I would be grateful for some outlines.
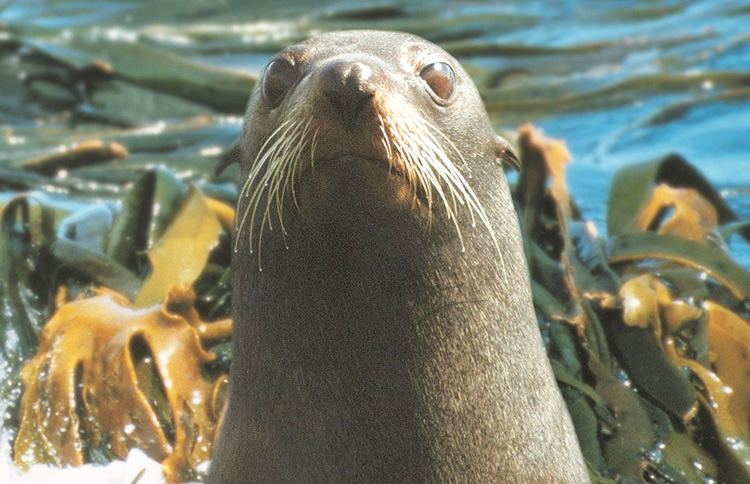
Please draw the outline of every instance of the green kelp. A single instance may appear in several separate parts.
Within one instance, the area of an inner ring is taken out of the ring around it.
[[[188,102],[209,107],[223,112],[242,113],[249,93],[256,82],[254,76],[235,71],[217,68],[190,61],[175,54],[123,39],[114,39],[103,34],[77,37],[53,43],[40,40],[23,39],[20,43],[29,51],[29,59],[38,61],[39,71],[26,80],[27,85],[42,81],[48,86],[45,90],[36,92],[42,99],[58,104],[73,106],[92,102],[92,107],[97,108],[96,93],[99,89],[106,91],[126,88],[130,85],[163,93]]]
[[[0,207],[0,267],[2,274],[0,281],[0,353],[11,368],[16,368],[32,355],[38,343],[38,333],[47,317],[47,307],[50,290],[49,283],[44,270],[45,261],[42,246],[54,239],[54,223],[60,214],[59,210],[30,195],[18,195]]]
[[[657,162],[625,168],[616,177],[610,192],[608,225],[612,237],[606,241],[599,239],[592,225],[583,221],[565,186],[564,168],[570,157],[563,144],[545,139],[530,127],[522,128],[520,138],[523,170],[515,188],[533,281],[534,298],[550,359],[572,416],[593,481],[640,483],[747,482],[750,478],[748,385],[750,332],[745,303],[750,289],[750,274],[731,260],[719,223],[732,224],[738,219],[706,180],[683,160],[671,156]]]

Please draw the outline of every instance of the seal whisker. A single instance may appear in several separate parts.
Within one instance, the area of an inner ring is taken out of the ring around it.
[[[464,205],[464,199],[459,192],[455,190],[456,179],[450,176],[446,177],[446,169],[453,164],[448,157],[440,143],[428,132],[426,123],[421,117],[414,120],[420,129],[414,131],[413,136],[417,138],[415,141],[423,152],[426,160],[430,163],[430,167],[436,171],[449,187],[454,214],[458,209],[458,204]]]
[[[301,211],[296,194],[296,189],[297,179],[301,173],[301,170],[298,171],[301,160],[301,156],[298,156],[293,163],[290,175],[292,196],[293,202],[298,212]],[[315,154],[320,128],[318,127],[314,131],[310,145],[310,161],[311,171],[314,166]],[[308,121],[308,125],[312,122]]]
[[[289,169],[287,165],[293,165],[296,153],[299,149],[300,142],[302,143],[307,126],[303,127],[299,123],[290,135],[288,141],[284,144],[278,158],[278,165],[273,171],[273,175],[271,181],[271,190],[268,197],[266,211],[270,210],[270,205],[274,199],[276,202],[276,211],[282,233],[285,233],[282,214],[283,210],[283,195],[287,189]]]
[[[386,138],[392,142],[398,156],[394,157],[392,151],[389,164],[399,160],[401,161],[399,168],[403,171],[408,182],[410,183],[416,198],[416,194],[419,183],[418,176],[414,176],[419,165],[418,158],[414,153],[415,149],[409,142],[409,138],[405,136],[409,131],[405,129],[388,115],[385,127],[387,129]],[[431,194],[426,195],[431,199]]]
[[[250,225],[249,241],[252,254],[252,237],[255,217],[257,213],[258,204],[260,203],[261,194],[267,189],[268,193],[266,197],[266,206],[261,219],[258,235],[258,258],[259,270],[263,271],[261,263],[263,233],[267,222],[270,230],[268,231],[272,231],[272,227],[270,219],[270,206],[274,197],[272,181],[273,176],[277,177],[279,172],[275,169],[281,159],[277,154],[261,182],[262,189],[257,191],[255,195],[255,202],[252,209],[253,212]],[[279,150],[283,149],[280,146]]]
[[[381,114],[378,114],[378,127],[382,135],[381,142],[384,147],[389,166],[389,175],[392,171],[393,167],[393,154],[390,143],[390,137],[389,137],[385,127],[385,122]]]
[[[319,139],[318,136],[320,129],[318,126],[314,135],[312,144],[311,149],[311,171],[314,171],[315,159],[315,153]]]
[[[404,175],[412,190],[412,204],[416,203],[418,190],[421,185],[425,191],[425,195],[427,199],[428,211],[428,227],[431,226],[432,208],[432,194],[430,184],[425,184],[420,182],[420,178],[418,158],[413,153],[414,149],[409,143],[404,140],[398,128],[391,128],[391,137],[397,156],[396,160],[400,160],[400,164]]]
[[[289,131],[294,131],[296,123],[290,126],[279,139],[272,144],[269,149],[256,164],[256,169],[251,174],[249,178],[253,180],[259,179],[256,184],[256,188],[248,204],[247,210],[252,212],[250,223],[250,227],[254,227],[254,221],[258,206],[262,193],[271,188],[271,179],[277,171],[276,166],[279,162],[279,153],[282,149],[284,145],[289,139]],[[265,172],[260,176],[261,169],[265,167]],[[250,232],[251,246],[252,251],[252,230]],[[266,167],[266,162],[270,160],[270,162]]]
[[[428,227],[431,227],[433,214],[432,208],[433,206],[433,186],[435,186],[435,180],[431,173],[420,160],[419,147],[416,147],[407,140],[403,140],[399,133],[398,138],[405,164],[409,167],[408,171],[412,180],[412,184],[415,198],[420,186],[424,192],[428,208]],[[442,187],[438,186],[436,188],[441,198],[443,197]]]
[[[308,143],[308,135],[312,121],[310,117],[294,141],[293,148],[289,154],[284,153],[285,165],[290,165],[290,167],[283,166],[279,171],[284,177],[281,189],[276,191],[277,210],[277,214],[282,233],[286,242],[286,237],[287,231],[283,223],[283,207],[286,191],[291,180],[292,184],[292,193],[294,194],[294,188],[293,174],[300,162],[301,155]]]
[[[268,224],[269,231],[273,230],[271,218],[271,206],[276,200],[276,207],[279,219],[282,235],[284,231],[281,213],[281,208],[282,204],[281,199],[280,188],[287,166],[290,162],[292,154],[289,149],[296,144],[296,140],[300,137],[300,132],[304,129],[301,123],[297,122],[293,126],[290,133],[285,136],[285,142],[280,145],[267,172],[262,181],[265,181],[264,186],[268,185],[268,194],[266,198],[266,204],[261,222],[260,230],[258,234],[258,257],[261,258],[261,251],[262,239],[265,226]],[[253,224],[251,222],[251,234]]]
[[[458,202],[462,205],[472,200],[473,191],[465,179],[452,161],[442,148],[436,153],[440,159],[440,163],[439,167],[442,173],[445,173],[452,184],[456,188],[460,191],[461,196],[458,196]],[[467,166],[462,154],[448,138],[436,127],[424,119],[420,119],[424,126],[434,131],[443,137],[449,144],[465,166]],[[430,140],[430,145],[440,146],[440,142],[428,131],[423,132]],[[472,211],[472,225],[476,225],[475,224]]]
[[[392,122],[388,120],[389,133],[388,134],[388,140],[393,142],[393,147],[398,155],[396,160],[392,156],[389,160],[389,165],[393,165],[395,161],[400,160],[400,167],[403,172],[404,176],[411,186],[414,198],[416,201],[418,181],[415,175],[415,171],[417,164],[412,158],[411,154],[411,147],[404,142],[399,129],[393,127]],[[432,198],[428,194],[428,199]]]
[[[442,179],[445,179],[440,172],[440,164],[433,153],[427,153],[421,158],[427,162],[426,166],[421,166],[422,170],[425,174],[425,177],[429,182],[428,186],[434,187],[443,203],[448,218],[453,224],[457,234],[463,252],[465,249],[462,232],[458,221],[455,189],[451,184],[447,184],[449,189],[450,196],[453,203],[449,202],[438,176]]]
[[[296,110],[290,113],[277,129],[272,132],[263,144],[254,161],[250,172],[243,186],[242,192],[245,198],[249,198],[242,215],[236,225],[236,237],[234,250],[238,251],[238,245],[242,234],[247,225],[249,216],[249,226],[252,228],[255,224],[258,206],[263,193],[269,190],[274,173],[278,173],[279,155],[283,148],[289,141],[289,133],[295,131],[299,123],[295,121]],[[253,244],[252,229],[250,228],[248,236],[251,254],[253,251]],[[256,190],[251,191],[254,185]],[[266,210],[264,218],[268,215]]]
[[[279,199],[279,186],[283,172],[281,169],[286,163],[288,149],[295,139],[299,128],[299,123],[286,136],[285,142],[281,144],[271,163],[267,172],[268,176],[264,178],[268,188],[268,195],[266,198],[266,205],[263,214],[263,222],[267,220],[270,231],[273,231],[273,225],[270,216],[271,206],[275,198],[276,201],[276,210],[280,211]],[[262,230],[258,237],[262,237]]]
[[[412,178],[412,184],[416,194],[417,186],[424,190],[428,207],[428,228],[432,224],[432,210],[433,202],[432,189],[436,191],[444,206],[449,220],[451,220],[458,235],[462,248],[464,248],[463,237],[457,218],[456,191],[449,179],[446,185],[448,186],[452,204],[448,201],[448,196],[439,180],[447,178],[441,174],[443,164],[439,161],[444,155],[440,146],[434,139],[430,139],[429,134],[419,122],[419,116],[408,116],[409,124],[408,130],[397,124],[393,127],[393,137]],[[402,133],[410,135],[406,138]]]
[[[486,212],[474,191],[454,163],[444,147],[444,143],[463,165],[467,166],[464,157],[451,140],[438,128],[416,113],[409,111],[399,113],[398,119],[405,122],[396,121],[389,116],[379,117],[381,130],[385,138],[386,152],[392,143],[395,153],[389,155],[389,167],[399,158],[404,169],[404,174],[416,194],[418,189],[423,189],[428,207],[428,228],[432,222],[433,188],[436,192],[446,211],[447,216],[454,226],[463,250],[464,246],[462,231],[457,219],[459,205],[467,205],[472,227],[476,227],[477,217],[487,229],[499,254],[499,244]]]
[[[472,188],[457,168],[444,151],[441,151],[442,164],[454,187],[460,191],[469,207],[472,218],[472,225],[475,226],[476,222],[474,217],[475,213],[488,231],[492,239],[498,254],[500,254],[500,247],[496,235],[483,206]],[[423,119],[421,119],[424,125],[443,138],[466,167],[466,162],[462,154],[455,145],[440,129]],[[428,132],[428,135],[437,143],[433,135]]]
[[[258,163],[259,158],[263,155],[268,144],[285,128],[293,121],[291,119],[287,119],[277,128],[270,134],[260,149],[253,163],[253,169],[245,181],[242,188],[241,192],[246,198],[250,194],[249,190],[253,179],[253,174],[259,170],[260,166]],[[276,138],[276,143],[281,138]]]
[[[422,146],[432,148],[429,150],[425,150],[425,154],[424,158],[432,172],[433,170],[439,178],[443,180],[448,187],[452,205],[452,209],[445,198],[444,202],[449,213],[449,218],[454,217],[458,212],[458,205],[465,205],[464,198],[459,190],[456,189],[456,180],[447,172],[444,160],[445,154],[440,150],[434,148],[435,144],[435,140],[430,138],[428,133],[423,132],[416,135],[422,143]],[[438,181],[436,186],[441,186]]]

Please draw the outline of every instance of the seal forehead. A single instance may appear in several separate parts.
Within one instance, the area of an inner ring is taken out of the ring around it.
[[[400,32],[359,30],[325,33],[312,38],[307,41],[287,49],[285,53],[305,63],[311,63],[334,56],[368,54],[393,61],[397,59],[399,65],[411,70],[413,66],[437,56],[441,58],[453,60],[451,56],[437,46],[414,35]]]

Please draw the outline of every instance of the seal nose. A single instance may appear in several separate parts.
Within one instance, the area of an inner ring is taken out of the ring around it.
[[[367,82],[371,75],[371,70],[366,64],[359,62],[336,61],[328,64],[322,68],[321,77],[322,90],[332,106],[345,122],[351,123],[371,104],[373,96],[372,90]]]

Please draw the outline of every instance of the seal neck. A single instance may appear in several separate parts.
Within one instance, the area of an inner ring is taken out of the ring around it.
[[[427,482],[446,480],[438,474],[464,468],[468,481],[480,482],[485,472],[498,475],[499,469],[487,469],[505,449],[498,432],[511,439],[515,433],[531,434],[532,418],[508,428],[507,422],[537,397],[507,398],[527,393],[528,384],[539,390],[539,399],[545,399],[544,368],[537,372],[541,344],[532,311],[520,246],[516,248],[515,275],[501,274],[499,267],[472,250],[495,255],[495,250],[479,237],[467,237],[467,252],[463,254],[450,227],[433,227],[432,232],[404,228],[398,241],[385,236],[395,228],[347,227],[332,223],[299,241],[306,250],[296,251],[293,243],[284,254],[273,254],[261,273],[239,272],[235,285],[249,291],[235,299],[236,337],[244,346],[235,346],[233,370],[245,372],[229,398],[242,401],[247,410],[232,412],[255,422],[257,432],[273,441],[274,456],[287,447],[299,464],[322,461],[318,472],[340,465],[326,460],[346,456],[347,464],[374,482],[419,480],[431,475]],[[506,368],[516,368],[524,378],[513,378]],[[331,475],[345,475],[340,468]]]

